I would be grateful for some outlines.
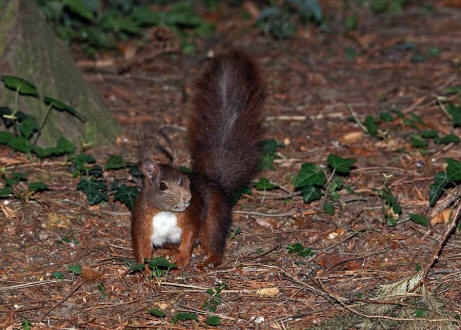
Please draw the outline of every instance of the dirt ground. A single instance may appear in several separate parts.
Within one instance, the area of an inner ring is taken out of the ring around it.
[[[222,266],[201,271],[194,267],[203,257],[203,249],[197,247],[190,268],[152,279],[129,273],[126,260],[132,260],[129,210],[118,201],[90,206],[84,194],[76,189],[77,181],[64,157],[40,162],[0,145],[0,156],[13,162],[6,169],[6,176],[18,171],[49,183],[51,190],[35,194],[29,201],[5,197],[0,202],[0,328],[18,328],[30,321],[33,327],[70,328],[206,328],[205,318],[217,314],[224,328],[359,328],[460,328],[461,322],[461,238],[459,229],[446,238],[447,223],[439,223],[428,228],[407,219],[410,213],[432,216],[435,212],[429,205],[429,186],[445,165],[445,158],[461,159],[459,144],[430,144],[423,149],[412,146],[411,137],[423,129],[461,136],[461,128],[455,127],[436,101],[436,96],[444,95],[447,88],[460,85],[461,35],[461,9],[437,5],[432,13],[419,6],[407,7],[402,13],[362,14],[358,29],[353,32],[343,32],[345,14],[338,5],[324,8],[332,30],[329,34],[318,27],[307,27],[290,41],[275,41],[231,15],[218,24],[216,37],[199,43],[200,56],[188,57],[173,52],[155,53],[155,46],[146,46],[134,60],[118,60],[108,67],[80,58],[79,63],[87,78],[101,93],[124,129],[124,135],[113,145],[88,150],[102,166],[111,153],[135,162],[135,136],[140,132],[168,125],[182,163],[188,165],[185,131],[190,86],[202,67],[203,56],[207,50],[239,47],[254,56],[261,67],[267,84],[266,121],[267,137],[284,143],[274,164],[275,170],[265,170],[256,178],[265,177],[282,188],[269,191],[252,190],[252,195],[243,195],[235,209],[233,225]],[[357,160],[350,174],[343,177],[344,185],[333,216],[326,214],[318,201],[306,204],[292,186],[292,180],[304,162],[326,165],[330,153]],[[423,120],[415,126],[396,116],[391,122],[378,127],[388,133],[382,138],[369,135],[350,117],[354,115],[361,120],[395,108],[409,118],[413,113]],[[423,285],[403,295],[388,297],[378,294],[378,286],[405,281],[431,265],[440,243],[444,243],[439,257],[429,270]],[[383,205],[378,192],[386,182],[404,210],[397,226],[389,226],[383,218]],[[294,242],[313,249],[314,255],[305,257],[289,253],[286,247]],[[174,314],[185,311],[194,313],[199,321],[172,321]],[[76,263],[83,266],[82,274],[76,275],[67,269]],[[105,171],[108,182],[122,175],[120,171]],[[167,317],[161,318],[148,313],[152,309],[165,311]],[[224,287],[217,298],[206,290]],[[452,102],[460,104],[459,94],[448,96]],[[205,308],[217,300],[216,312]],[[62,272],[64,279],[55,279],[52,272]],[[159,250],[156,255],[166,256],[167,252]],[[450,188],[439,200],[447,199]],[[357,56],[349,56],[352,48]]]

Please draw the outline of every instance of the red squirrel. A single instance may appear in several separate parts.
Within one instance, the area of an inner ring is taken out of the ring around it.
[[[141,157],[141,169],[144,175],[144,186],[135,203],[132,218],[132,239],[136,262],[142,264],[145,258],[150,258],[153,246],[177,249],[175,261],[178,266],[185,266],[189,264],[196,239],[204,247],[207,257],[199,267],[211,265],[218,266],[222,261],[225,241],[231,222],[232,198],[237,189],[248,184],[258,171],[261,158],[261,142],[263,135],[262,121],[263,123],[262,107],[265,96],[265,89],[258,68],[250,57],[239,51],[231,51],[213,58],[207,68],[195,84],[187,132],[192,169],[192,173],[187,175],[181,172],[176,166],[159,164],[150,156],[148,150]],[[148,141],[144,141],[144,148],[150,149]]]

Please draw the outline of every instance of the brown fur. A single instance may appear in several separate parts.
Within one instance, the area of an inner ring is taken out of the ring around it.
[[[183,175],[177,168],[167,167],[156,170],[149,160],[144,162],[143,171],[146,177],[144,187],[135,204],[132,221],[132,236],[136,261],[141,264],[152,252],[150,237],[152,233],[152,218],[158,212],[168,210],[191,195],[190,207],[181,212],[177,212],[178,225],[182,230],[181,242],[177,248],[176,263],[181,266],[189,264],[195,242],[198,238],[207,255],[206,260],[199,266],[216,265],[221,263],[228,229],[231,223],[231,199],[237,189],[249,183],[258,171],[261,155],[260,144],[263,135],[262,122],[262,105],[264,98],[264,87],[257,67],[247,55],[238,51],[233,51],[213,59],[201,77],[197,80],[195,94],[188,127],[193,174],[189,175],[190,187],[177,187],[173,192],[182,198],[162,199],[157,189],[158,182],[162,180],[176,181]],[[160,178],[161,174],[169,179]]]

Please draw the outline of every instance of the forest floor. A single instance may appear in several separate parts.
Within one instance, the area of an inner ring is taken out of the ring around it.
[[[273,170],[265,169],[255,180],[264,177],[280,187],[269,191],[251,189],[252,194],[243,194],[237,205],[223,264],[218,267],[199,270],[195,266],[203,257],[203,248],[196,247],[190,268],[156,275],[153,280],[130,273],[127,263],[133,261],[130,234],[130,212],[122,203],[112,201],[90,206],[85,195],[76,189],[79,178],[74,177],[65,157],[39,162],[0,145],[0,159],[10,159],[5,173],[21,172],[48,183],[51,190],[38,193],[29,199],[5,198],[0,201],[0,328],[27,326],[29,320],[34,327],[117,328],[202,328],[210,326],[203,321],[211,316],[218,316],[222,327],[231,328],[381,328],[461,328],[461,239],[459,227],[448,236],[449,223],[446,208],[457,212],[459,193],[456,184],[444,191],[434,209],[429,204],[429,189],[436,173],[444,170],[446,157],[461,160],[460,143],[435,143],[433,139],[413,139],[424,131],[437,131],[440,137],[454,134],[461,138],[461,130],[443,110],[449,102],[460,105],[460,91],[449,94],[446,89],[461,85],[461,10],[442,6],[431,12],[414,5],[397,14],[364,15],[357,31],[337,32],[344,23],[344,13],[337,8],[325,8],[325,15],[330,15],[333,32],[328,33],[316,27],[307,27],[292,40],[276,42],[232,15],[218,24],[216,38],[198,44],[202,57],[188,57],[172,51],[161,51],[158,44],[145,45],[133,59],[120,59],[107,66],[83,59],[77,60],[87,78],[101,93],[125,131],[115,145],[90,149],[86,153],[93,155],[101,166],[113,153],[136,163],[136,136],[143,131],[153,131],[166,125],[177,149],[181,163],[188,166],[187,143],[184,132],[191,86],[203,66],[203,55],[206,51],[236,47],[246,50],[260,65],[267,85],[266,122],[267,138],[282,142]],[[313,163],[326,169],[330,178],[327,157],[331,154],[356,160],[349,174],[341,176],[343,186],[313,202],[304,203],[301,193],[294,189],[292,181],[304,163]],[[354,120],[354,116],[363,123],[368,115],[376,119],[379,131],[374,136]],[[424,215],[432,222],[428,227],[409,220],[409,214]],[[109,183],[126,174],[122,170],[103,172]],[[403,209],[396,224],[388,208],[398,204]],[[192,312],[198,319],[182,321],[180,312]],[[335,214],[327,214],[321,205],[326,202],[334,206]],[[69,265],[82,265],[82,272],[78,275],[69,270]],[[396,204],[382,198],[387,191],[396,197]],[[297,254],[289,250],[296,242],[303,246]],[[148,310],[164,311],[166,318],[155,316]],[[167,256],[167,252],[158,249],[155,256]],[[448,97],[437,103],[436,96]],[[134,184],[137,180],[122,178]]]

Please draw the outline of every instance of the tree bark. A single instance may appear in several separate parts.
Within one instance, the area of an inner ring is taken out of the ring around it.
[[[13,75],[27,80],[36,86],[42,98],[49,96],[69,105],[85,117],[85,123],[66,112],[52,111],[41,134],[37,144],[44,146],[54,145],[60,136],[64,136],[77,145],[82,141],[98,143],[110,142],[120,133],[120,127],[116,120],[112,118],[108,109],[95,89],[86,83],[81,73],[75,64],[67,48],[56,36],[48,25],[44,16],[33,0],[0,0],[0,75]],[[45,117],[47,108],[42,101],[34,97],[26,96],[19,96],[19,110],[32,115],[40,122]],[[0,106],[7,106],[14,110],[15,104],[15,91],[10,91],[0,84]]]

